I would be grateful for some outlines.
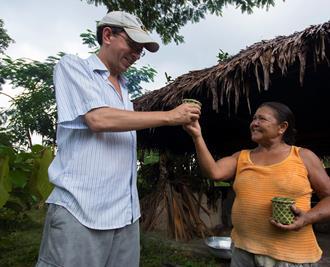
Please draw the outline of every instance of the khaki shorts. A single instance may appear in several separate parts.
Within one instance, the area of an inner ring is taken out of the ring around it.
[[[83,225],[68,211],[63,207],[54,204],[50,204],[48,210],[44,226],[43,238],[41,243],[37,267],[117,267],[138,267],[140,254],[139,221],[121,228],[112,230],[96,230],[88,228]]]

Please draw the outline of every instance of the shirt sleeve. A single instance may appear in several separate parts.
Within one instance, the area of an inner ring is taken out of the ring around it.
[[[57,64],[54,70],[54,81],[57,105],[58,113],[58,123],[62,125],[71,127],[78,122],[78,128],[85,128],[80,124],[84,124],[82,116],[92,109],[100,107],[109,106],[104,100],[101,89],[94,80],[93,71],[89,69],[89,67],[83,60],[76,56],[72,55],[65,55]]]

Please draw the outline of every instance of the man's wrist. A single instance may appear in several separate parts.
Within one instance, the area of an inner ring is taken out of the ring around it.
[[[164,116],[162,116],[164,119],[164,125],[167,126],[171,126],[175,125],[175,121],[172,114],[171,110],[169,111],[164,111]]]

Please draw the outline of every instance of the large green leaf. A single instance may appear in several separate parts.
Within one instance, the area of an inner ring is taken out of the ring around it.
[[[16,153],[14,149],[8,146],[7,146],[0,144],[0,156],[5,157],[5,156],[9,156],[10,159],[14,160],[16,156]]]
[[[12,170],[9,175],[13,185],[14,185],[15,189],[16,187],[20,188],[24,188],[27,182],[28,178],[29,172],[26,172],[22,170]]]
[[[41,153],[43,152],[41,151],[43,151],[45,147],[39,144],[35,144],[37,145],[33,145],[31,149],[32,153],[36,154]]]
[[[8,192],[9,192],[12,190],[12,186],[11,182],[9,178],[9,156],[5,156],[5,157],[0,156],[0,184],[4,187],[2,188]]]
[[[4,156],[6,157],[0,157],[0,208],[6,203],[9,198],[9,196],[8,192],[10,192],[12,188],[11,181],[10,183],[9,176],[9,156]]]
[[[29,185],[31,193],[35,194],[39,199],[43,201],[47,199],[53,188],[53,185],[49,182],[48,175],[48,168],[53,159],[53,152],[51,147],[46,147],[41,153],[41,157],[35,159],[35,163],[32,172]]]
[[[8,193],[4,188],[2,184],[0,182],[0,208],[4,206],[9,198],[9,194]]]

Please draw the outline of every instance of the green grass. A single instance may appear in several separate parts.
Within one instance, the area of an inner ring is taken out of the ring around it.
[[[24,216],[5,216],[3,210],[0,219],[0,267],[29,267],[34,266],[37,259],[42,231],[42,224],[44,216],[44,210],[33,210]]]
[[[35,265],[37,259],[42,233],[43,224],[45,213],[44,209],[35,210],[28,211],[25,215],[13,216],[10,212],[1,210],[0,214],[0,267],[31,267]],[[229,266],[228,264],[219,262],[213,257],[199,254],[189,250],[185,243],[181,242],[177,242],[167,239],[162,235],[158,233],[141,233],[141,256],[140,267],[161,267],[165,266],[186,267],[220,267]]]

